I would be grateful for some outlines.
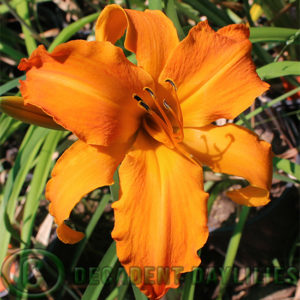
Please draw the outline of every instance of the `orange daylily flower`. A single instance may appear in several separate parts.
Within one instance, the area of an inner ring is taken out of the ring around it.
[[[50,54],[40,45],[30,58],[21,60],[19,68],[27,72],[26,79],[21,85],[21,92],[26,103],[37,106],[52,117],[58,124],[71,131],[79,138],[61,157],[56,164],[46,188],[46,197],[51,201],[50,210],[58,226],[57,231],[58,237],[65,243],[75,243],[83,238],[83,233],[70,229],[64,222],[69,216],[71,211],[84,195],[99,187],[112,184],[114,172],[120,163],[120,199],[112,204],[115,214],[115,226],[111,236],[116,240],[118,258],[138,287],[151,299],[159,299],[170,289],[178,286],[178,274],[190,271],[201,263],[196,251],[206,243],[208,235],[206,208],[207,196],[203,189],[202,163],[217,171],[244,177],[249,181],[249,186],[229,192],[229,196],[237,203],[256,206],[268,203],[272,169],[270,145],[245,128],[232,124],[218,127],[210,124],[220,118],[233,119],[250,106],[255,98],[269,88],[258,78],[250,54],[249,30],[243,25],[229,25],[216,32],[210,28],[207,22],[202,22],[190,30],[188,36],[180,43],[172,22],[160,11],[138,11],[123,9],[117,5],[109,5],[103,10],[96,24],[96,41],[91,42],[76,40],[60,45]],[[138,66],[129,62],[121,49],[113,45],[126,32],[125,47],[137,55]]]

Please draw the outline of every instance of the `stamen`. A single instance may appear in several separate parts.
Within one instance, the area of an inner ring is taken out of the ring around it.
[[[177,94],[177,87],[174,82],[170,79],[169,78],[164,81],[168,83],[173,87],[174,90],[174,93],[173,93],[176,100],[176,109],[178,113],[178,118],[180,122],[181,126],[183,122],[183,119],[181,110],[178,97]]]
[[[174,142],[172,136],[173,136],[172,127],[169,127],[154,111],[150,110],[149,113],[154,120],[157,125],[161,128],[162,132],[163,135],[163,133],[170,139],[170,143],[169,146],[173,145],[174,147]],[[152,127],[148,127],[149,129]]]
[[[146,110],[148,112],[151,110],[149,106],[143,101],[141,97],[140,98],[137,94],[133,94],[132,97],[136,100],[138,101],[138,105],[142,108]]]
[[[165,99],[161,102],[156,96],[153,90],[147,86],[142,89],[147,92],[151,97],[156,108],[150,106],[138,95],[134,93],[132,96],[138,103],[138,105],[148,113],[152,117],[155,124],[160,127],[161,131],[160,133],[153,127],[148,123],[146,117],[143,121],[146,129],[157,140],[167,144],[166,140],[169,140],[168,145],[173,148],[175,144],[181,142],[183,138],[183,134],[182,123],[172,108]],[[172,80],[167,79],[166,81],[173,86],[173,92],[177,97],[176,92],[176,86]],[[171,114],[174,124],[172,124],[171,119],[167,116],[167,112]],[[167,138],[163,138],[163,134],[165,134]],[[177,101],[176,103],[177,107],[178,105]]]
[[[150,107],[143,101],[142,100],[137,103],[148,112],[150,111]]]
[[[143,101],[142,98],[141,99],[138,95],[134,94],[133,97],[135,100],[139,101]]]
[[[155,94],[154,93],[150,88],[146,87],[143,89],[148,92],[151,96],[153,98],[155,98]]]
[[[164,107],[169,110],[171,110],[171,108],[169,104],[167,103],[165,99],[164,98],[163,103]]]
[[[170,137],[172,136],[172,132],[171,132],[170,128],[172,128],[170,123],[168,119],[166,117],[167,125],[162,118],[145,103],[142,99],[142,98],[135,94],[133,94],[133,98],[138,101],[138,105],[142,108],[146,110],[151,116],[155,121],[156,124],[161,128],[162,132],[164,132]],[[146,87],[146,88],[143,89],[149,93],[160,110],[160,111],[164,113],[163,111],[156,102],[155,100],[156,98],[154,93],[151,89]]]
[[[169,111],[178,125],[179,133],[180,134],[173,133],[176,134],[178,138],[179,136],[179,139],[182,139],[183,138],[183,134],[182,123],[179,119],[178,117],[172,108],[166,101],[164,98],[163,103],[164,107]]]
[[[171,128],[172,126],[169,120],[164,111],[158,102],[157,98],[156,98],[155,94],[149,87],[145,87],[143,90],[148,92],[152,98],[155,105],[158,110],[158,111],[162,117],[163,121],[166,123],[167,127]]]
[[[165,82],[167,82],[172,85],[172,86],[175,90],[176,92],[177,90],[177,88],[174,82],[170,79],[166,79]]]

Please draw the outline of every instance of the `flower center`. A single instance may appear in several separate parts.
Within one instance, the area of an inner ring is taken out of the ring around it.
[[[143,127],[154,139],[164,144],[168,147],[172,149],[183,140],[183,123],[181,110],[177,95],[177,89],[174,83],[171,79],[166,79],[163,87],[161,84],[158,88],[158,94],[156,95],[149,87],[145,87],[144,90],[150,99],[146,101],[134,93],[133,98],[137,101],[139,106],[146,111],[146,113],[143,118]]]

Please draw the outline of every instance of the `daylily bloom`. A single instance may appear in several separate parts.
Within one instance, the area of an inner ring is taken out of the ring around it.
[[[46,188],[46,197],[51,201],[50,210],[58,226],[57,235],[64,243],[75,243],[83,238],[83,233],[73,230],[64,223],[73,208],[85,194],[99,187],[113,184],[114,173],[119,163],[120,199],[112,204],[115,215],[115,226],[111,236],[116,240],[118,258],[138,287],[151,299],[159,299],[170,289],[178,286],[177,274],[190,271],[201,263],[196,251],[205,244],[208,236],[207,219],[207,193],[203,191],[202,164],[207,165],[213,170],[243,177],[250,183],[247,187],[229,192],[229,196],[239,204],[256,206],[268,203],[272,169],[270,145],[245,128],[232,124],[217,126],[211,123],[220,118],[233,119],[250,106],[255,98],[268,89],[268,84],[261,81],[257,75],[250,54],[249,30],[243,25],[229,25],[215,32],[206,22],[202,22],[190,30],[188,36],[180,42],[173,24],[162,12],[147,10],[143,12],[124,9],[117,5],[109,5],[103,10],[96,24],[96,41],[76,40],[60,45],[50,54],[40,45],[29,59],[23,59],[18,67],[26,72],[26,80],[21,83],[21,92],[25,102],[40,108],[49,115],[61,126],[73,132],[79,139],[58,159]],[[122,36],[126,30],[125,48],[136,54],[138,66],[128,61],[121,48],[113,45]]]

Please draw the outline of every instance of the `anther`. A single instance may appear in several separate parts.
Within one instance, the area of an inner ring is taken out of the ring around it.
[[[141,99],[138,95],[134,94],[133,97],[135,100],[139,101],[143,101],[142,98]]]
[[[177,88],[174,82],[170,79],[166,79],[165,82],[167,82],[172,85],[172,86],[175,90],[176,92],[177,90]]]
[[[144,102],[142,100],[137,103],[148,112],[149,110],[150,112],[150,107]]]
[[[143,89],[148,92],[151,96],[153,98],[155,98],[155,94],[154,93],[150,88],[146,87]]]
[[[138,100],[138,105],[144,109],[148,112],[150,111],[150,107],[144,102],[142,98],[135,94],[133,94],[132,96],[137,102]]]
[[[163,103],[164,107],[169,110],[171,109],[170,105],[167,103],[165,99],[164,98]]]

